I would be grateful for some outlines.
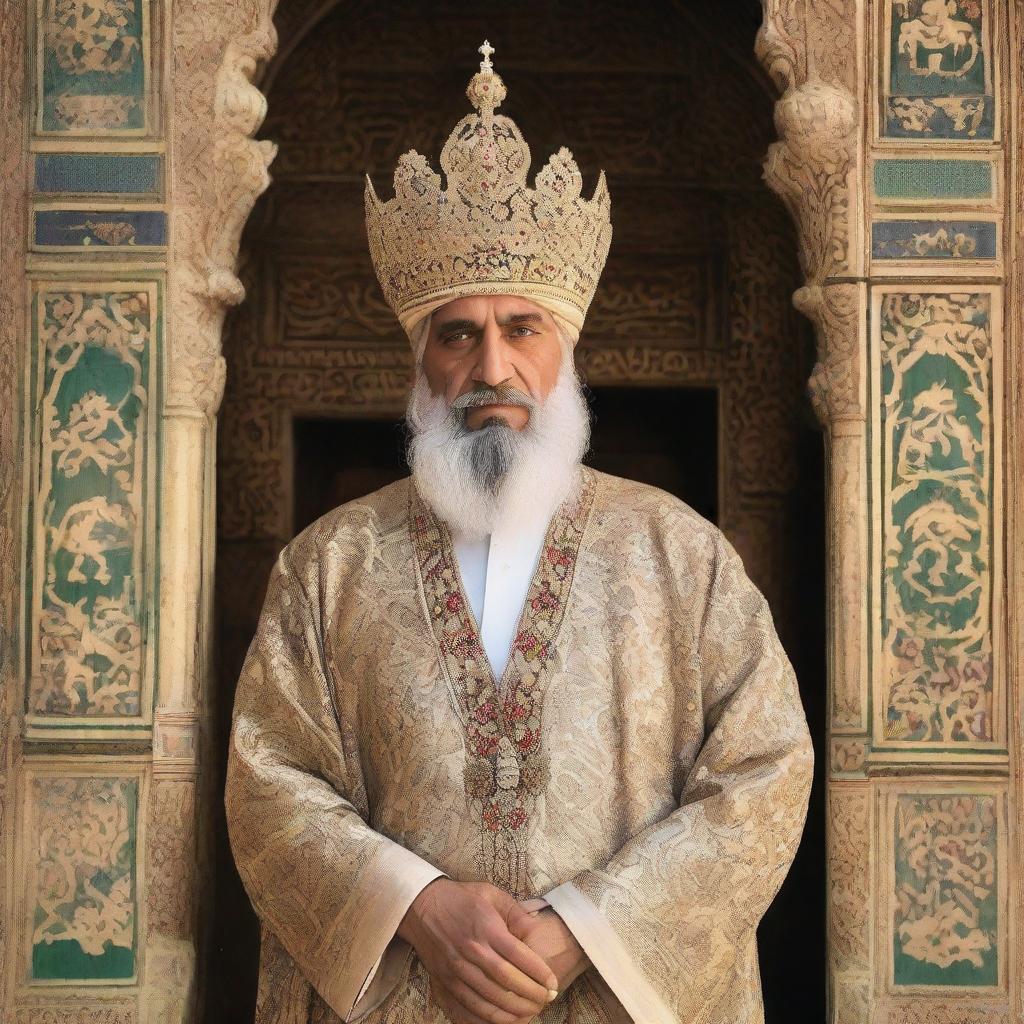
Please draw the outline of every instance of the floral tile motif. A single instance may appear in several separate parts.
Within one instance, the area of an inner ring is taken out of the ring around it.
[[[992,604],[993,542],[993,375],[992,294],[926,294],[902,293],[883,294],[879,317],[880,396],[875,405],[880,447],[880,498],[882,503],[880,648],[876,672],[884,691],[883,741],[907,741],[958,746],[994,741]]]
[[[148,33],[149,0],[39,0],[39,66],[38,131],[49,134],[143,134],[147,129],[146,99],[149,58]]]
[[[883,79],[882,135],[921,139],[993,139],[996,106],[993,92],[990,32],[992,21],[988,0],[885,0],[883,35],[886,51]]]
[[[893,980],[896,985],[996,986],[998,982],[998,927],[999,902],[997,886],[998,837],[997,796],[951,792],[942,794],[900,794],[895,801],[894,841],[895,899],[893,910]]]
[[[30,866],[32,885],[30,896],[31,980],[46,982],[61,980],[131,980],[136,972],[136,825],[138,809],[138,782],[135,778],[95,777],[66,778],[43,776],[31,779],[30,792],[34,861]]]
[[[36,308],[36,375],[33,383],[34,439],[39,452],[33,501],[32,615],[28,709],[39,716],[132,719],[143,715],[152,566],[156,566],[151,533],[145,529],[150,494],[149,423],[156,382],[155,334],[156,288],[141,284],[137,290],[102,292],[55,286],[38,292]]]

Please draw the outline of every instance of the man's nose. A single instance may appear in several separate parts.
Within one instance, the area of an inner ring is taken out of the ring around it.
[[[478,356],[472,375],[473,380],[482,382],[492,387],[513,376],[513,369],[508,358],[508,347],[497,324],[492,322],[485,325],[480,345],[477,350]]]

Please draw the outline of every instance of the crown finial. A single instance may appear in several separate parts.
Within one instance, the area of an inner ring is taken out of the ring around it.
[[[467,95],[474,107],[485,118],[492,118],[494,110],[505,100],[506,90],[500,77],[494,70],[490,57],[496,51],[487,39],[477,50],[485,58],[480,62],[479,71],[472,78],[467,89]]]
[[[480,71],[483,73],[493,73],[493,65],[490,59],[495,50],[489,43],[489,41],[485,39],[484,43],[478,48],[478,52],[482,55],[484,59],[480,64]]]

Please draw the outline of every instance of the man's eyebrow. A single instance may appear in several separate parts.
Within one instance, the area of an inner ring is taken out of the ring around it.
[[[510,316],[499,322],[502,326],[531,322],[543,322],[543,318],[542,314],[532,311],[512,314]]]
[[[446,321],[440,323],[438,327],[438,333],[444,333],[457,330],[475,330],[479,329],[479,325],[475,321],[468,319],[454,319]]]

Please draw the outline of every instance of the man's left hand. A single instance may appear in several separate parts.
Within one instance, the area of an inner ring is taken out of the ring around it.
[[[540,898],[521,902],[522,914],[509,914],[508,926],[513,935],[525,943],[542,957],[558,978],[558,989],[560,993],[590,966],[590,961],[572,933],[554,909]]]

